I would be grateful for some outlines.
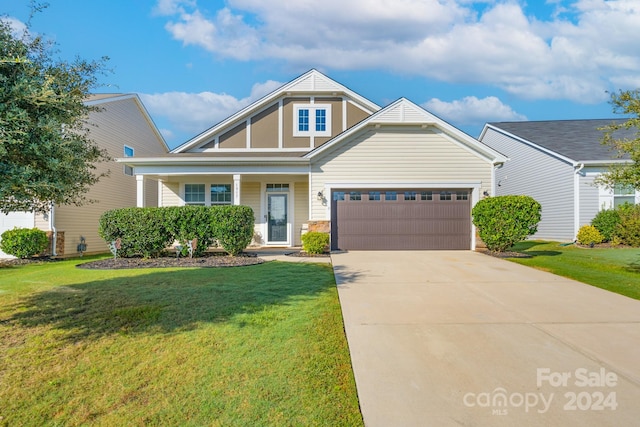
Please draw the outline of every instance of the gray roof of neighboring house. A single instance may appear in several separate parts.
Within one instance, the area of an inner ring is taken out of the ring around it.
[[[487,124],[576,161],[603,161],[617,159],[616,153],[607,146],[600,143],[604,134],[599,128],[614,123],[623,123],[627,119],[587,119],[581,120],[524,121],[520,122],[496,122]],[[639,129],[620,130],[614,134],[615,138],[635,138]]]

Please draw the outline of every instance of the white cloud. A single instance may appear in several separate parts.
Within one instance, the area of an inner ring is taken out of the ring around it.
[[[194,135],[203,131],[242,109],[251,103],[270,93],[282,85],[282,83],[269,80],[263,83],[259,83],[254,85],[249,96],[239,99],[233,96],[223,93],[204,92],[198,93],[174,92],[151,94],[140,94],[142,100],[152,117],[160,117],[169,121],[173,128],[190,135]],[[162,131],[165,138],[169,140],[174,136]]]
[[[544,21],[531,16],[519,2],[504,0],[485,2],[461,0],[326,0],[320,5],[312,0],[228,0],[225,7],[209,14],[199,7],[197,1],[159,0],[156,8],[171,17],[166,27],[173,37],[187,44],[199,46],[218,56],[240,60],[281,60],[303,69],[314,67],[345,70],[380,69],[455,83],[476,83],[493,85],[521,97],[532,99],[567,99],[580,102],[599,102],[607,99],[605,91],[615,89],[615,83],[635,81],[640,73],[640,46],[633,36],[640,27],[640,3],[636,0],[578,0],[568,7],[553,1],[546,6],[553,10],[550,20]],[[481,2],[484,7],[474,9]]]
[[[509,106],[502,103],[497,97],[491,96],[480,99],[474,96],[469,96],[462,99],[449,102],[434,98],[422,104],[424,108],[449,122],[459,125],[481,125],[487,122],[496,121],[516,121],[527,120],[526,116],[518,113]]]

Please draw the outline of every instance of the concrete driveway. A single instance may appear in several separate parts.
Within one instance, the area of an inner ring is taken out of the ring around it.
[[[366,426],[640,426],[640,301],[479,253],[467,251],[433,251],[389,252],[364,251],[331,254],[363,416]]]

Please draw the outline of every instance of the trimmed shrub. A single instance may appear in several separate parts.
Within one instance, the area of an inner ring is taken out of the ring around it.
[[[1,236],[0,249],[4,252],[19,258],[27,258],[44,252],[47,248],[49,242],[47,235],[44,231],[34,228],[30,229],[26,228],[15,228],[3,232]]]
[[[583,225],[579,230],[577,234],[577,239],[580,244],[585,245],[599,244],[604,240],[604,236],[599,232],[597,228],[591,225]]]
[[[476,227],[481,238],[490,251],[501,252],[511,247],[516,243],[524,240],[537,231],[537,226],[541,218],[541,205],[530,196],[512,195],[489,197],[479,201],[472,210],[473,222]]]
[[[624,205],[618,209],[620,217],[620,222],[616,228],[615,235],[620,238],[622,243],[633,247],[640,247],[640,205]]]
[[[165,226],[170,234],[185,248],[183,255],[186,255],[186,246],[188,241],[197,238],[197,245],[193,252],[193,256],[202,256],[207,249],[215,242],[215,233],[213,221],[211,213],[211,209],[216,209],[203,206],[182,206],[180,207],[165,207],[161,209]]]
[[[123,208],[107,211],[101,216],[99,226],[99,235],[108,242],[121,238],[121,248],[118,253],[122,257],[142,256],[146,258],[157,257],[174,241],[174,237],[165,225],[165,219],[161,208]]]
[[[310,254],[320,254],[324,253],[329,243],[329,234],[325,233],[312,231],[306,233],[301,236],[304,251]]]
[[[249,206],[235,205],[228,205],[226,206],[215,206],[211,208],[211,216],[213,227],[215,237],[222,248],[232,256],[240,254],[250,243],[253,237],[255,220],[253,211]]]
[[[614,238],[617,227],[620,222],[620,215],[618,211],[614,209],[605,209],[607,210],[602,210],[595,216],[591,222],[591,225],[595,227],[602,235],[605,241],[610,241]]]

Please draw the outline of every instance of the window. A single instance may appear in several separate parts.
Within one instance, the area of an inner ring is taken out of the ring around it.
[[[333,200],[338,201],[344,201],[345,199],[345,192],[340,191],[337,191],[333,192]]]
[[[133,148],[126,145],[124,145],[124,157],[133,157],[134,155],[134,150]],[[123,171],[125,175],[132,176],[134,175],[134,171],[133,167],[126,165],[124,167],[124,171]]]
[[[429,201],[433,200],[433,192],[431,191],[425,191],[421,192],[421,200],[424,201]]]
[[[440,194],[440,200],[452,200],[452,193],[447,191],[441,191]]]
[[[267,184],[266,187],[266,191],[269,192],[289,192],[289,184]]]
[[[185,195],[184,199],[186,205],[196,205],[205,206],[205,184],[185,184]]]
[[[381,193],[378,191],[370,191],[369,194],[369,201],[380,201],[381,199]]]
[[[635,189],[631,186],[618,184],[614,188],[614,208],[622,205],[626,203],[635,204]]]
[[[226,205],[231,204],[231,184],[212,184],[210,189],[211,201],[211,205]]]
[[[463,193],[457,192],[456,195],[456,200],[460,201],[461,200],[468,200],[468,193]]]
[[[404,200],[407,201],[413,200],[417,200],[417,193],[414,191],[405,191],[404,194]]]
[[[294,106],[294,136],[300,137],[319,136],[331,136],[331,104],[298,104]]]
[[[388,201],[393,201],[397,200],[397,192],[393,191],[389,191],[385,192],[385,200]]]
[[[349,194],[349,200],[354,201],[359,201],[362,199],[361,194],[361,192],[357,191],[351,191]]]

